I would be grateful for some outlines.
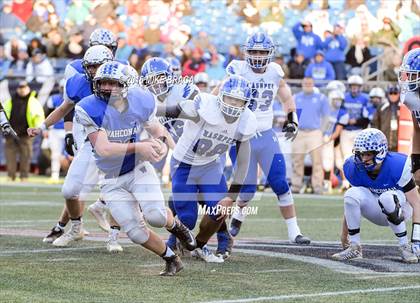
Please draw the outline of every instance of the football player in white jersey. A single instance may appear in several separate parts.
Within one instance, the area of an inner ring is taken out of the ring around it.
[[[347,159],[344,165],[344,173],[346,178],[350,183],[352,187],[345,192],[344,199],[344,205],[345,223],[350,240],[350,246],[342,252],[331,255],[334,260],[346,260],[362,258],[362,249],[360,243],[360,230],[361,218],[364,217],[376,225],[390,227],[398,239],[400,252],[402,260],[407,263],[417,263],[418,259],[408,240],[405,221],[411,217],[412,213],[411,205],[420,205],[420,197],[415,184],[411,170],[411,161],[406,155],[394,152],[388,152],[388,146],[386,137],[379,129],[369,128],[360,132],[355,139],[353,150],[354,155]]]
[[[401,98],[403,102],[410,110],[412,114],[413,126],[414,130],[412,143],[413,142],[411,158],[412,164],[412,170],[416,184],[420,186],[420,48],[417,48],[410,51],[404,56],[402,64],[399,71],[399,82],[401,89]],[[413,251],[420,257],[420,205],[413,205],[413,228],[412,233]]]
[[[183,79],[173,73],[172,65],[162,58],[154,57],[147,60],[144,64],[141,71],[141,83],[146,87],[157,97],[157,100],[168,106],[174,106],[185,100],[193,100],[200,92],[197,86],[189,82],[182,82]],[[176,143],[179,139],[183,132],[185,120],[171,117],[159,117],[160,123],[164,125]],[[223,223],[217,234],[218,242],[218,246],[217,253],[227,258],[230,253],[233,242],[227,230],[226,223]],[[160,162],[153,164],[157,171],[162,171],[166,158],[163,158]],[[174,249],[176,245],[176,238],[171,235],[168,240],[168,245]],[[176,216],[176,211],[173,205],[172,197],[169,197],[168,205]],[[172,167],[170,171],[175,171]],[[201,205],[201,198],[199,200]]]
[[[157,115],[163,115],[167,117],[181,117],[188,120],[185,125],[183,133],[179,139],[172,156],[171,162],[172,187],[174,204],[178,217],[190,230],[194,229],[198,214],[198,199],[203,199],[207,211],[200,224],[200,230],[196,237],[197,243],[197,248],[194,255],[208,262],[222,263],[224,258],[214,256],[206,245],[210,237],[218,230],[224,221],[224,215],[217,210],[230,208],[238,195],[248,168],[249,152],[249,139],[255,135],[256,127],[256,117],[247,107],[251,97],[251,90],[248,81],[239,76],[233,75],[228,78],[222,83],[219,96],[203,93],[195,97],[194,102],[185,101],[175,106],[164,106],[158,107]],[[228,188],[223,174],[224,162],[223,158],[230,146],[235,144],[237,148],[237,162],[232,185]]]
[[[239,75],[250,81],[252,88],[252,97],[250,107],[257,119],[257,135],[251,139],[251,159],[248,174],[240,193],[238,204],[239,208],[232,217],[230,228],[230,232],[234,237],[238,234],[245,215],[243,209],[254,196],[257,186],[257,164],[261,166],[269,184],[278,198],[278,204],[281,214],[285,218],[288,229],[288,237],[291,242],[299,244],[310,244],[310,239],[303,236],[297,223],[296,212],[292,195],[286,177],[286,170],[284,157],[280,150],[277,137],[272,128],[273,114],[273,102],[276,96],[283,104],[283,108],[287,115],[287,120],[283,128],[287,139],[294,139],[298,131],[298,121],[295,104],[289,87],[283,79],[284,73],[279,65],[271,61],[275,51],[275,46],[271,38],[263,32],[257,32],[248,38],[245,47],[245,60],[234,60],[226,67],[227,75]]]

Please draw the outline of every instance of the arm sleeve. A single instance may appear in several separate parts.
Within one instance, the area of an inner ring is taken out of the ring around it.
[[[101,129],[85,111],[84,109],[77,105],[75,108],[75,115],[77,122],[83,125],[87,135],[88,135]]]
[[[302,31],[300,22],[296,24],[295,24],[292,29],[294,35],[296,39],[296,40],[300,41],[300,40],[302,36]]]
[[[329,62],[327,65],[327,80],[335,80],[336,77],[335,72],[331,64]]]
[[[342,35],[338,35],[340,36],[337,36],[338,41],[339,41],[340,48],[343,52],[345,50],[347,46],[347,42],[346,38]]]

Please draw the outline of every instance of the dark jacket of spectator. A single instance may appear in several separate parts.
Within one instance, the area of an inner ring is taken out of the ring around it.
[[[310,63],[308,59],[305,59],[303,55],[298,53],[296,53],[294,57],[289,61],[287,65],[289,70],[289,78],[292,79],[303,79],[305,72],[306,69],[309,64]]]
[[[346,60],[345,62],[353,67],[359,67],[365,62],[372,58],[372,56],[368,47],[360,47],[359,49],[359,46],[353,45],[348,51],[346,55]],[[357,54],[358,50],[360,51],[360,56],[359,58]]]
[[[312,32],[312,24],[309,22],[298,22],[292,29],[294,35],[297,41],[297,51],[303,54],[306,59],[312,59],[315,55],[317,50],[322,49],[322,42],[320,37]]]
[[[30,42],[27,49],[27,52],[30,58],[31,56],[32,58],[33,52],[36,49],[42,50],[40,51],[45,54],[47,50],[45,46],[41,42],[38,38],[33,38]]]

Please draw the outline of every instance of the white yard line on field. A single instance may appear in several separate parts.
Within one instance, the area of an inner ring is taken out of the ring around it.
[[[420,285],[408,285],[410,286],[396,287],[381,288],[363,289],[359,289],[344,291],[328,292],[301,294],[282,295],[276,296],[259,297],[251,298],[237,299],[229,300],[225,300],[207,301],[201,303],[244,303],[251,302],[274,301],[282,301],[298,299],[303,298],[326,297],[336,296],[343,295],[362,294],[371,293],[379,293],[395,291],[402,291],[407,290],[420,289]]]

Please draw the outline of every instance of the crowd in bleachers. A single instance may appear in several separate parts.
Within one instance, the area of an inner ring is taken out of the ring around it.
[[[301,103],[308,95],[319,94],[318,86],[325,95],[316,96],[325,101],[329,95],[324,86],[329,82],[336,79],[344,81],[353,75],[360,74],[362,64],[380,53],[389,57],[383,79],[390,81],[397,81],[397,71],[403,50],[420,44],[420,11],[416,1],[407,0],[401,1],[372,0],[347,1],[341,0],[297,1],[177,0],[170,1],[124,0],[96,1],[72,0],[4,0],[1,5],[0,20],[0,99],[2,103],[14,96],[23,78],[38,95],[38,100],[42,106],[47,107],[50,95],[58,90],[58,81],[66,65],[70,60],[83,57],[90,34],[95,28],[102,27],[112,30],[118,38],[117,60],[128,60],[138,71],[145,60],[152,56],[173,57],[180,59],[183,76],[193,76],[205,71],[211,80],[221,80],[225,75],[225,69],[231,60],[243,58],[240,46],[257,26],[267,31],[277,45],[275,61],[282,66],[286,79],[291,79],[291,85],[299,85],[292,80],[311,79],[315,87],[306,88],[306,95],[298,88],[295,97]],[[399,88],[392,86],[381,96],[371,96],[371,99],[380,97],[381,101],[376,107],[369,102],[368,124],[372,121],[379,128],[384,127],[389,136],[395,136],[395,130],[388,123],[395,118],[396,108],[393,104],[399,104],[399,90],[397,99],[393,97]],[[41,137],[35,140],[32,164],[39,164]],[[319,177],[315,176],[312,183],[316,192],[321,191]],[[386,110],[389,119],[382,121],[375,114]],[[294,159],[301,166],[292,173],[301,177],[302,159]],[[2,155],[4,148],[0,139],[0,163],[5,164]],[[320,166],[322,161],[317,153],[315,165]],[[320,126],[306,125],[306,130],[312,130]],[[350,84],[347,94],[352,95]],[[297,144],[304,144],[298,137]],[[292,150],[289,145],[282,148]],[[295,188],[301,188],[301,184],[296,184]]]

